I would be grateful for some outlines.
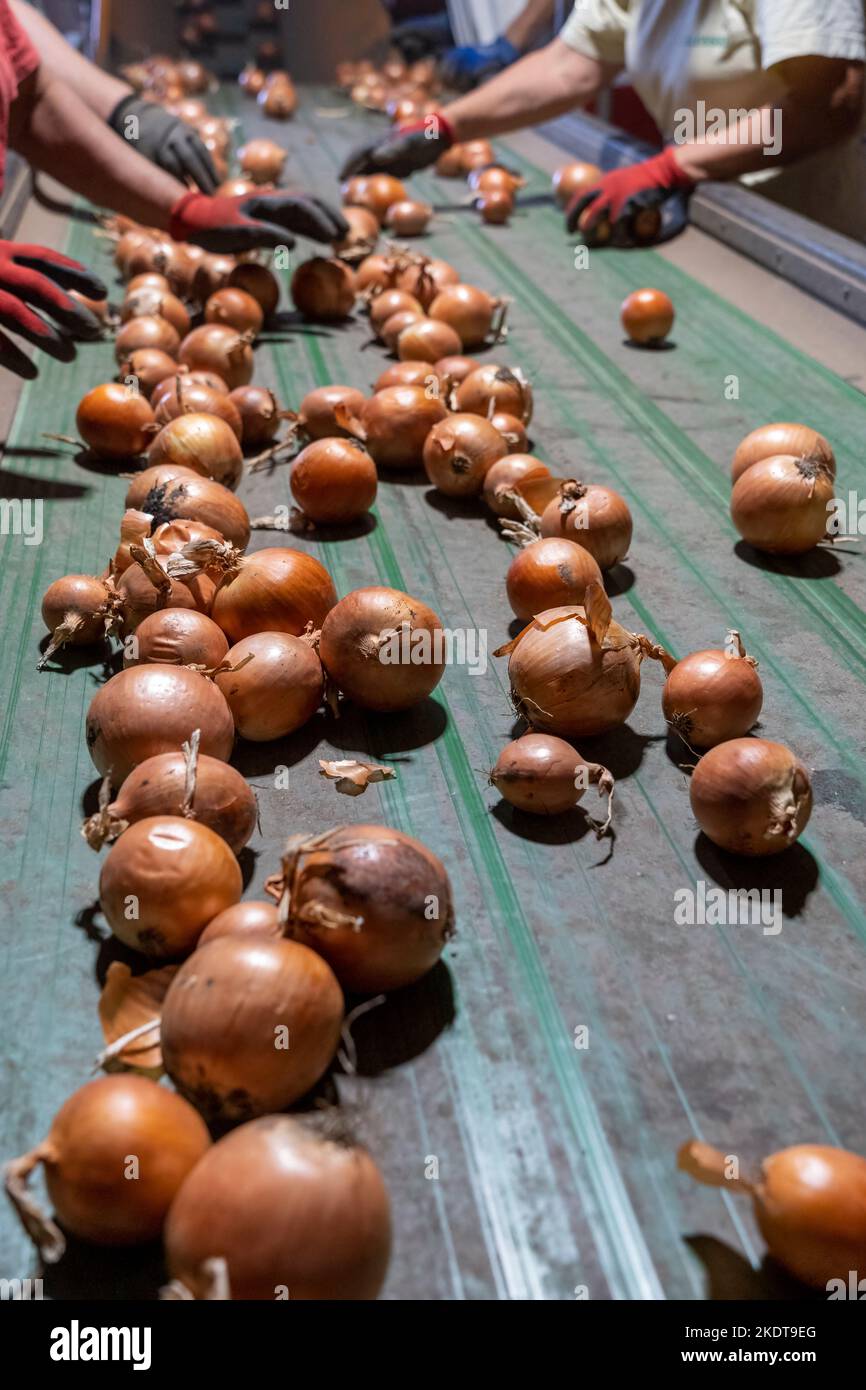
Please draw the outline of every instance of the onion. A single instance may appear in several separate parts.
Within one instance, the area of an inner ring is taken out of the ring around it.
[[[334,251],[336,255],[349,259],[359,258],[367,255],[371,252],[379,238],[380,230],[379,220],[373,212],[363,207],[347,206],[341,209],[341,213],[348,225],[349,230],[346,236],[334,244]]]
[[[196,269],[192,285],[192,297],[200,303],[204,303],[211,295],[231,283],[237,283],[231,279],[238,267],[234,256],[206,254],[201,263]]]
[[[167,574],[159,557],[150,554],[142,547],[130,547],[130,557],[132,561],[123,572],[116,584],[116,591],[122,614],[122,627],[125,636],[135,632],[139,624],[148,616],[158,610],[170,607],[208,611],[213,595],[213,584],[194,594],[185,584],[176,581]]]
[[[296,308],[305,317],[314,321],[328,322],[344,319],[350,315],[354,306],[356,294],[354,274],[342,260],[314,257],[298,266],[291,280],[291,295]]]
[[[230,389],[246,384],[251,380],[254,363],[253,353],[246,336],[222,324],[204,324],[192,330],[182,341],[178,355],[180,362],[192,369],[210,370],[216,372],[226,382]]]
[[[154,517],[155,525],[165,522],[188,520],[198,521],[210,526],[241,552],[248,546],[250,535],[250,520],[245,508],[229,489],[192,471],[170,465],[171,478],[166,476],[167,466],[148,469],[134,480],[127,494],[127,505],[138,505]]]
[[[434,365],[437,374],[450,388],[458,385],[481,364],[474,358],[462,355],[448,355],[438,360]]]
[[[410,385],[439,388],[440,380],[436,367],[425,361],[397,361],[385,369],[376,380],[373,390],[377,392],[391,386]]]
[[[198,728],[201,732],[200,752],[227,762],[234,744],[234,725],[223,695],[206,676],[181,666],[154,663],[123,669],[102,685],[92,699],[86,718],[86,744],[96,768],[103,776],[110,775],[114,786],[119,787],[133,768],[156,754],[180,750]]]
[[[129,646],[124,658],[124,666],[155,662],[202,666],[205,670],[211,670],[223,661],[228,651],[228,642],[221,630],[208,615],[194,609],[166,608],[155,612],[143,619],[136,629],[134,645]]]
[[[227,286],[217,291],[206,300],[204,314],[207,323],[223,323],[242,333],[250,332],[256,335],[261,331],[264,316],[258,301],[245,291],[236,287]]]
[[[477,139],[460,144],[460,154],[462,171],[467,174],[473,170],[484,167],[493,163],[495,158],[493,148],[489,141],[485,139]]]
[[[216,189],[217,196],[235,198],[244,198],[259,191],[260,186],[255,183],[251,178],[238,176],[239,177],[229,178]],[[272,185],[263,185],[269,189]]]
[[[630,511],[624,499],[614,489],[594,484],[585,484],[568,480],[559,487],[558,494],[543,509],[540,525],[541,535],[566,537],[590,552],[602,569],[609,569],[624,559],[631,543],[633,522]]]
[[[65,645],[86,646],[102,640],[115,626],[118,603],[113,586],[104,580],[89,575],[71,574],[54,580],[44,594],[41,607],[42,618],[52,638],[36,668],[42,670],[56,650]]]
[[[238,82],[245,95],[251,97],[256,97],[263,88],[265,81],[265,73],[261,70],[248,63],[242,70],[238,77]]]
[[[182,387],[205,386],[213,393],[225,397],[229,396],[229,388],[223,378],[213,371],[199,369],[193,370],[175,363],[171,379],[163,379],[154,389],[152,404],[156,411],[167,397],[177,398],[177,376],[181,379]]]
[[[177,1088],[210,1120],[235,1122],[284,1108],[304,1095],[326,1071],[339,1045],[344,997],[329,965],[316,953],[293,941],[230,934],[209,942],[181,967],[166,993],[161,1020],[161,1041],[165,1068]]]
[[[250,384],[235,389],[230,395],[229,400],[237,412],[241,423],[241,437],[245,448],[262,447],[270,443],[275,437],[284,416],[272,391],[264,387]]]
[[[602,171],[598,166],[580,161],[574,161],[560,167],[553,175],[552,183],[554,195],[559,206],[565,208],[577,194],[582,194],[595,185],[602,176]]]
[[[465,171],[462,163],[463,155],[463,145],[455,143],[443,152],[436,161],[435,171],[440,177],[451,178],[458,178],[463,177]]]
[[[92,1079],[69,1097],[54,1118],[47,1137],[29,1153],[4,1165],[6,1190],[46,1264],[55,1264],[65,1252],[66,1240],[56,1224],[43,1216],[26,1187],[27,1178],[41,1164],[50,1201],[63,1228],[78,1239],[104,1246],[127,1246],[152,1241],[160,1236],[169,1208],[182,1184],[210,1146],[210,1138],[202,1119],[186,1101],[152,1080],[129,1074]]]
[[[131,320],[117,332],[115,343],[115,355],[118,363],[123,362],[135,349],[148,348],[155,348],[173,357],[177,357],[181,339],[177,331],[169,321],[157,315],[145,315]]]
[[[265,266],[252,262],[241,262],[232,269],[227,282],[229,286],[244,290],[258,302],[266,319],[270,317],[278,307],[280,295],[279,283],[271,271]]]
[[[354,590],[332,608],[322,624],[319,654],[326,671],[346,697],[364,708],[386,712],[407,709],[423,701],[440,682],[446,662],[445,637],[440,619],[426,604],[400,591],[379,585]]]
[[[124,277],[128,278],[130,273],[128,268],[134,252],[145,246],[152,246],[155,238],[145,229],[141,227],[135,227],[123,232],[115,244],[114,257],[115,265]]]
[[[235,935],[263,936],[276,938],[282,935],[276,904],[250,900],[241,902],[218,914],[207,926],[199,939],[198,948],[204,947],[210,941],[224,936]]]
[[[211,414],[195,412],[178,415],[160,430],[149,449],[148,460],[151,467],[163,463],[178,464],[230,488],[236,487],[243,473],[243,454],[236,434],[227,422]]]
[[[506,586],[509,603],[516,616],[527,619],[552,608],[583,603],[587,585],[593,582],[602,584],[601,570],[588,551],[564,538],[551,537],[532,541],[513,558],[506,576]]]
[[[600,835],[608,829],[614,785],[613,777],[607,769],[598,764],[586,762],[570,744],[550,734],[528,733],[506,745],[490,774],[490,781],[505,800],[521,811],[546,816],[564,814],[578,804],[590,784],[598,786],[599,795],[608,795],[608,813],[605,822],[594,827]]]
[[[272,1301],[276,1290],[286,1290],[292,1300],[374,1300],[384,1281],[390,1250],[389,1202],[380,1171],[365,1151],[350,1144],[317,1137],[306,1122],[276,1114],[242,1126],[220,1140],[179,1192],[166,1226],[166,1253],[169,1272],[197,1297],[207,1297],[206,1267],[214,1259],[224,1260],[232,1299]]]
[[[417,386],[398,386],[379,391],[365,401],[356,419],[344,410],[338,410],[337,419],[365,443],[377,466],[394,469],[416,467],[422,460],[424,443],[432,427],[447,416],[447,412],[439,397],[429,397],[425,389]]]
[[[495,515],[517,520],[521,515],[513,500],[506,495],[524,481],[539,480],[550,476],[550,469],[533,455],[513,453],[492,465],[484,478],[483,497],[486,504]]]
[[[257,101],[262,108],[266,116],[272,119],[287,119],[293,115],[297,107],[297,96],[293,86],[286,78],[286,81],[268,86],[258,95]]]
[[[425,440],[423,451],[423,463],[429,480],[443,494],[457,497],[478,495],[481,491],[488,469],[507,454],[507,445],[495,428],[479,416],[470,414],[452,414],[433,427]]]
[[[243,886],[240,868],[228,844],[207,826],[180,816],[155,815],[133,823],[114,844],[103,863],[99,883],[100,906],[113,933],[127,946],[153,958],[173,958],[191,952],[202,930],[216,914],[240,900]]]
[[[753,856],[762,856],[782,852],[798,839],[809,819],[812,807],[812,796],[809,776],[803,764],[783,745],[758,738],[735,738],[710,749],[699,761],[691,777],[690,790],[692,809],[701,828],[714,844],[730,852]]]
[[[834,496],[835,484],[832,471],[819,459],[780,455],[763,459],[747,468],[734,485],[731,498],[731,516],[736,528],[744,540],[759,550],[777,554],[802,554],[811,549],[827,536],[828,508]]]
[[[135,276],[127,283],[126,292],[128,297],[141,290],[154,290],[165,295],[170,292],[170,286],[166,277],[158,272],[150,271],[141,273]]]
[[[458,333],[446,323],[434,318],[422,318],[404,328],[397,339],[397,352],[401,360],[413,360],[424,359],[432,364],[443,357],[459,353],[462,343]]]
[[[163,465],[158,467],[143,469],[134,475],[127,490],[125,505],[127,509],[143,510],[143,503],[154,489],[164,490],[171,480],[191,479],[197,476],[191,469]]]
[[[184,414],[216,416],[230,427],[237,440],[241,439],[243,431],[242,420],[234,400],[230,399],[227,392],[222,392],[198,380],[190,380],[191,374],[178,374],[159,394],[159,401],[154,405],[156,423],[163,427]],[[193,471],[200,472],[193,464],[187,464]],[[242,391],[256,389],[251,387],[237,388]]]
[[[385,323],[398,313],[411,313],[423,316],[421,304],[411,294],[397,289],[390,289],[380,292],[370,303],[370,320],[373,331],[379,336]]]
[[[282,873],[268,882],[267,890],[280,899],[280,919],[287,934],[324,956],[344,990],[365,994],[391,991],[417,981],[435,965],[454,930],[454,912],[450,882],[442,861],[418,840],[384,826],[363,824],[340,827],[312,837],[299,835],[291,837],[282,860]]]
[[[479,193],[498,192],[503,192],[512,199],[517,190],[525,185],[525,179],[502,166],[493,164],[482,168],[471,169],[467,181],[471,189]]]
[[[337,407],[343,407],[352,416],[357,415],[365,404],[366,399],[361,391],[353,387],[338,385],[331,385],[312,389],[301,401],[298,412],[297,426],[310,440],[338,436],[349,433],[337,419]]]
[[[836,461],[832,447],[823,435],[805,425],[788,423],[774,423],[759,427],[746,435],[737,448],[733,457],[731,469],[732,482],[736,483],[742,474],[755,463],[774,456],[787,455],[822,462],[834,478],[836,473]]]
[[[516,710],[533,726],[568,737],[602,734],[623,724],[635,706],[640,690],[640,666],[648,655],[670,667],[674,660],[645,638],[627,631],[610,617],[610,604],[599,584],[588,584],[584,604],[558,607],[539,613],[515,639],[493,655],[510,653],[509,674]]]
[[[154,418],[153,410],[143,395],[118,382],[108,382],[95,387],[82,398],[76,413],[76,427],[83,441],[94,455],[103,458],[130,458],[144,451],[149,446]]]
[[[523,454],[528,450],[529,442],[526,428],[522,421],[505,411],[495,411],[488,417],[489,421],[500,433],[506,441],[510,452],[514,454]]]
[[[400,336],[406,328],[416,323],[424,321],[424,315],[410,310],[406,310],[391,315],[385,322],[379,332],[379,336],[389,351],[396,352]]]
[[[362,261],[355,271],[355,289],[358,294],[362,294],[396,287],[396,283],[402,262],[394,255],[371,254]]]
[[[393,204],[407,200],[407,193],[403,183],[388,174],[375,174],[358,176],[350,179],[340,187],[344,204],[365,207],[372,211],[382,223],[388,210]]]
[[[124,380],[123,384],[128,387],[128,378],[133,377],[141,393],[146,397],[150,397],[159,383],[177,373],[177,363],[169,354],[158,348],[141,348],[133,351],[126,360],[119,365],[118,374]]]
[[[754,659],[747,656],[738,633],[731,630],[724,650],[710,649],[692,653],[678,662],[668,676],[662,698],[664,716],[669,726],[681,735],[687,745],[703,749],[746,735],[757,721],[763,702],[763,690]]]
[[[375,500],[377,489],[377,474],[374,462],[364,448],[355,441],[339,438],[324,438],[311,443],[295,458],[290,479],[292,493],[303,514],[312,522],[322,524],[343,524],[357,520],[367,513]]]
[[[413,295],[427,312],[437,295],[450,286],[460,282],[460,275],[452,265],[440,259],[423,257],[413,261],[407,266],[399,262],[396,288]]]
[[[260,632],[285,632],[301,637],[309,622],[317,630],[337,600],[331,577],[318,560],[304,552],[282,547],[264,549],[244,558],[232,553],[224,558],[225,572],[215,595],[212,616],[233,643]]]
[[[284,632],[259,632],[242,640],[230,649],[227,659],[229,670],[216,673],[215,682],[225,697],[233,716],[238,734],[251,741],[262,742],[286,736],[306,724],[321,703],[323,694],[323,675],[320,661],[309,642]]]
[[[476,210],[481,214],[482,221],[489,225],[503,225],[508,222],[514,210],[514,202],[509,193],[501,189],[492,189],[479,195],[475,201]]]
[[[674,321],[674,307],[669,297],[662,291],[648,288],[634,291],[626,297],[621,308],[621,323],[630,340],[641,345],[655,346],[667,338]]]
[[[129,293],[120,308],[121,322],[127,323],[136,318],[147,316],[160,317],[170,323],[181,338],[190,330],[190,315],[182,302],[173,293],[146,287]]]
[[[532,389],[519,372],[494,364],[485,364],[469,374],[454,392],[454,403],[457,410],[486,416],[494,410],[503,410],[528,424],[532,418],[533,404]]]
[[[273,183],[278,180],[282,172],[288,154],[287,150],[275,142],[264,138],[250,140],[238,150],[238,160],[241,170],[257,184]]]
[[[193,820],[217,834],[236,855],[249,840],[256,828],[258,811],[255,796],[240,773],[224,761],[196,753],[195,758],[188,751],[163,753],[147,759],[130,773],[115,799],[105,805],[85,822],[82,832],[92,848],[97,849],[121,836],[131,824],[155,817],[180,817]]]
[[[477,287],[460,283],[443,288],[431,303],[429,311],[430,317],[446,322],[455,330],[464,348],[479,348],[484,346],[491,335],[496,339],[500,337],[504,307],[504,301],[496,299]]]
[[[433,214],[433,209],[429,204],[409,199],[403,199],[391,204],[385,213],[384,223],[395,236],[404,237],[411,237],[423,234],[426,230]]]

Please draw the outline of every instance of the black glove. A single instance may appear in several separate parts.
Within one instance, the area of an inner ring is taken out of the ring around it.
[[[341,213],[319,199],[309,196],[295,196],[282,191],[247,195],[236,198],[207,196],[191,190],[180,198],[172,209],[169,230],[174,239],[194,243],[214,253],[234,253],[264,246],[294,246],[293,232],[316,241],[333,243],[348,236],[349,227]]]
[[[109,125],[143,155],[186,184],[190,178],[206,193],[212,193],[218,185],[219,180],[210,155],[195,129],[153,102],[146,101],[131,93],[119,102],[109,117]],[[129,135],[130,117],[136,117],[138,136]]]
[[[407,63],[411,63],[429,55],[434,54],[454,44],[453,35],[447,11],[441,14],[409,20],[393,28],[389,39]]]
[[[382,172],[401,178],[425,168],[434,163],[454,143],[451,125],[441,113],[437,112],[389,133],[372,144],[357,148],[348,158],[341,171],[341,178],[346,179],[355,175]]]

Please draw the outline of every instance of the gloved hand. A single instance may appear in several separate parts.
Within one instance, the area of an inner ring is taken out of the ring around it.
[[[390,36],[391,43],[396,47],[404,61],[411,63],[429,55],[434,54],[453,44],[453,36],[447,11],[440,14],[411,20],[394,27]]]
[[[605,173],[595,187],[576,195],[566,209],[566,227],[571,232],[579,230],[589,243],[612,239],[618,245],[656,244],[669,239],[683,230],[688,220],[688,197],[694,186],[692,179],[683,172],[675,158],[673,146],[668,146],[659,154],[637,164]]]
[[[453,129],[447,119],[438,111],[421,119],[391,131],[370,144],[359,147],[349,157],[342,168],[340,178],[346,179],[355,175],[382,172],[402,178],[431,165],[454,143]]]
[[[109,117],[109,125],[143,155],[184,183],[191,179],[206,193],[212,193],[218,185],[219,180],[209,152],[194,128],[154,103],[143,100],[133,93],[119,101]],[[128,133],[132,124],[130,117],[136,117],[137,138]]]
[[[443,80],[448,84],[464,90],[479,84],[515,62],[521,56],[519,50],[503,35],[487,45],[454,47],[443,55],[441,71]]]
[[[171,211],[169,232],[176,240],[192,242],[213,253],[234,253],[265,246],[294,246],[293,233],[315,240],[328,243],[341,240],[348,235],[349,227],[342,214],[317,198],[309,196],[294,196],[282,191],[254,193],[240,197],[210,197],[191,190],[177,201]]]
[[[70,360],[74,353],[69,336],[91,339],[100,336],[101,326],[94,314],[63,291],[73,289],[91,299],[104,299],[108,294],[103,282],[79,263],[42,246],[0,240],[0,328],[10,330],[60,360]],[[22,377],[31,378],[37,376],[37,368],[15,343],[0,332],[0,365]],[[46,314],[64,329],[64,334],[35,312],[34,308]]]

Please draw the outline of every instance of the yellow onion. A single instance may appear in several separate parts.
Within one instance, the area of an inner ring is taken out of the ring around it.
[[[610,823],[614,781],[609,771],[601,765],[587,762],[568,742],[549,734],[527,733],[511,742],[502,751],[488,778],[508,803],[527,813],[547,816],[564,814],[577,805],[590,785],[597,785],[600,796],[608,796],[608,810],[606,820],[600,824],[591,822],[599,835],[605,833]]]
[[[174,607],[156,611],[143,619],[136,629],[134,643],[125,645],[124,666],[155,662],[202,666],[206,670],[211,670],[223,661],[228,651],[228,643],[222,631],[210,617],[200,611]]]
[[[450,263],[437,258],[413,257],[408,265],[401,261],[397,261],[397,271],[394,283],[395,287],[414,296],[422,306],[425,312],[429,312],[430,307],[437,296],[449,286],[460,283],[459,273]]]
[[[350,415],[356,416],[365,403],[365,397],[361,391],[353,387],[332,384],[328,386],[315,388],[306,394],[299,405],[296,426],[310,440],[338,436],[348,433],[338,421],[336,411],[338,406],[344,406]]]
[[[557,536],[532,541],[516,554],[506,574],[506,588],[510,606],[517,617],[527,619],[549,609],[582,603],[588,583],[602,583],[601,570],[590,553],[569,540]]]
[[[395,469],[415,467],[422,462],[424,443],[431,429],[448,414],[439,397],[427,395],[426,389],[418,386],[399,386],[383,389],[366,400],[356,416],[341,406],[335,412],[339,424],[366,445],[377,466]]]
[[[190,330],[190,314],[180,299],[169,291],[162,292],[148,285],[133,291],[129,291],[120,308],[120,318],[123,323],[146,315],[160,317],[170,323],[181,338]]]
[[[273,392],[264,387],[249,384],[235,389],[228,399],[238,415],[241,426],[241,436],[244,446],[248,448],[265,446],[273,440],[286,413],[281,410]]]
[[[603,569],[610,569],[626,557],[632,539],[633,522],[627,503],[614,489],[596,484],[587,484],[568,480],[558,485],[557,495],[548,502],[541,513],[540,530],[542,536],[561,536],[577,543],[589,552]],[[521,488],[521,493],[531,506],[536,505],[532,491]],[[537,486],[537,493],[543,497],[545,488],[554,486],[527,479]]]
[[[167,353],[157,348],[139,348],[130,353],[128,358],[119,364],[118,375],[123,381],[124,386],[129,385],[129,378],[134,378],[139,390],[146,398],[150,398],[160,382],[174,375],[178,369],[176,361]]]
[[[257,300],[245,290],[231,286],[225,286],[212,294],[206,301],[204,311],[206,322],[225,324],[241,333],[252,332],[255,336],[261,331],[264,317],[262,309]]]
[[[226,282],[229,286],[240,288],[252,296],[259,304],[266,319],[270,317],[278,307],[280,295],[279,283],[273,274],[266,266],[253,262],[240,262],[231,271]]]
[[[226,659],[227,669],[216,674],[215,683],[225,697],[233,716],[237,732],[246,739],[258,742],[284,737],[307,723],[322,702],[324,683],[321,662],[309,642],[285,632],[259,632],[245,638],[230,649]]]
[[[97,386],[85,394],[78,407],[76,415],[76,427],[81,438],[93,454],[102,458],[131,458],[147,449],[150,442],[154,420],[153,410],[144,395],[118,382],[109,382]]]
[[[835,494],[834,474],[821,459],[777,455],[762,459],[746,469],[735,484],[731,496],[731,516],[736,528],[745,541],[757,549],[772,554],[802,554],[812,549],[827,535],[828,507]]]
[[[503,301],[495,298],[475,286],[460,283],[444,287],[431,303],[429,310],[430,317],[444,322],[454,329],[465,349],[479,348],[485,346],[491,334],[497,341],[501,333],[505,306]]]
[[[410,293],[397,289],[386,289],[374,297],[370,305],[370,322],[374,333],[381,337],[383,326],[398,313],[413,313],[421,317],[423,312],[420,302]]]
[[[478,414],[486,417],[495,410],[505,411],[527,424],[531,421],[533,409],[533,396],[532,389],[519,372],[494,364],[485,364],[469,374],[457,387],[454,396],[454,406],[458,411]]]
[[[377,472],[372,458],[358,442],[350,439],[326,438],[312,441],[297,456],[293,464],[290,481],[293,496],[305,517],[317,524],[346,524],[359,519],[367,513],[375,500],[377,489]]]
[[[405,360],[396,362],[387,367],[376,380],[373,389],[376,392],[391,386],[408,385],[417,385],[425,387],[433,385],[439,390],[441,383],[435,367],[426,361]]]
[[[529,481],[539,481],[550,476],[549,467],[530,454],[510,453],[506,457],[493,464],[484,477],[483,497],[486,504],[495,515],[515,520],[521,515],[513,499],[508,496],[521,483]]]
[[[287,150],[275,142],[265,138],[258,138],[247,142],[238,150],[238,161],[241,169],[257,184],[273,183],[278,180],[282,172],[288,154]]]
[[[692,809],[700,827],[713,843],[726,851],[752,856],[764,856],[782,852],[797,840],[808,822],[812,807],[811,783],[806,768],[784,745],[758,738],[735,738],[719,744],[703,755],[691,776],[690,793]]]
[[[220,913],[210,922],[199,939],[198,946],[202,947],[212,940],[229,935],[238,935],[263,936],[275,938],[283,935],[279,921],[277,908],[274,903],[252,900],[247,900],[234,905]]]
[[[134,479],[127,494],[127,505],[139,507],[153,516],[155,526],[165,522],[188,520],[202,522],[223,536],[226,542],[243,552],[250,540],[250,520],[245,508],[229,489],[180,465],[160,465],[148,469]]]
[[[425,360],[432,364],[443,357],[459,353],[461,346],[461,340],[456,331],[447,324],[434,318],[421,317],[402,328],[396,340],[396,351],[401,360]]]
[[[178,357],[181,341],[178,331],[168,320],[156,314],[150,314],[130,319],[118,332],[115,339],[115,355],[118,363],[123,362],[134,350],[146,348],[158,349],[173,357]]]
[[[334,251],[337,256],[350,260],[368,255],[374,248],[379,238],[380,230],[379,220],[373,212],[366,208],[354,206],[346,206],[340,210],[349,228],[346,236],[334,244]]]
[[[234,723],[223,695],[205,676],[178,665],[149,663],[119,671],[96,692],[89,706],[86,721],[86,742],[93,762],[102,776],[110,775],[114,786],[118,788],[135,766],[160,752],[179,751],[197,729],[201,730],[201,753],[227,761],[234,743]]]
[[[148,464],[154,466],[163,463],[178,464],[230,488],[236,487],[243,473],[243,454],[235,432],[227,422],[214,415],[201,412],[182,413],[163,427],[154,439],[148,452]]]
[[[690,654],[678,662],[668,676],[662,695],[663,712],[668,725],[683,738],[687,745],[703,749],[746,735],[757,721],[763,702],[763,691],[754,658],[747,656],[738,632],[730,631],[724,649],[701,650]]]
[[[806,425],[784,422],[779,422],[758,427],[745,436],[734,453],[731,468],[732,483],[736,483],[740,476],[755,463],[771,457],[785,455],[808,459],[820,460],[835,478],[836,462],[832,447],[823,435]]]
[[[364,708],[386,712],[407,709],[425,699],[440,681],[446,662],[445,636],[440,619],[426,604],[399,591],[381,585],[354,590],[332,608],[322,623],[319,654],[326,671],[345,696]]]
[[[248,383],[253,375],[254,360],[248,337],[225,325],[216,323],[206,323],[192,330],[181,342],[178,353],[178,360],[188,368],[215,371],[231,389]]]
[[[484,419],[475,414],[450,414],[431,429],[425,441],[423,451],[423,463],[429,479],[438,490],[448,496],[472,496],[480,493],[489,469],[507,455],[507,445],[497,430]]]
[[[353,177],[341,186],[341,193],[344,204],[365,207],[372,211],[382,223],[389,208],[395,203],[406,200],[407,194],[404,185],[397,179],[387,174],[379,173]]]
[[[42,670],[57,650],[65,645],[86,646],[101,640],[114,630],[120,619],[121,608],[114,585],[106,580],[89,575],[71,574],[53,581],[44,594],[41,607],[42,617],[51,639],[36,668]]]
[[[260,632],[286,632],[300,637],[311,623],[318,630],[330,608],[336,603],[336,593],[330,575],[314,557],[304,552],[282,547],[266,548],[244,558],[232,548],[203,543],[193,561],[205,569],[221,567],[222,577],[214,598],[212,616],[233,643]]]
[[[130,548],[131,563],[122,573],[116,584],[116,591],[122,615],[122,628],[125,636],[135,632],[140,623],[154,612],[167,608],[198,609],[203,612],[209,609],[213,594],[213,586],[205,584],[195,592],[183,583],[171,578],[165,570],[160,558],[135,545]]]
[[[191,374],[178,374],[159,391],[158,401],[155,394],[153,400],[156,424],[163,427],[181,415],[190,414],[216,416],[230,427],[237,440],[241,441],[243,430],[242,420],[234,396],[196,379],[190,379]],[[202,472],[192,464],[184,464],[195,472]],[[249,387],[240,387],[239,391],[257,389]]]
[[[556,170],[553,176],[552,183],[554,195],[559,206],[565,208],[577,194],[582,194],[599,182],[602,175],[600,167],[581,161],[572,161]]]
[[[354,306],[356,294],[354,274],[342,260],[314,257],[298,266],[291,280],[291,293],[296,309],[305,317],[314,321],[326,322],[344,319],[350,315]]]
[[[390,205],[385,214],[384,223],[395,237],[414,237],[422,234],[426,231],[434,210],[429,204],[410,199],[402,199]]]

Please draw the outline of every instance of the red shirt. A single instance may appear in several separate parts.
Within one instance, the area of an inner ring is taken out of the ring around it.
[[[3,186],[8,142],[10,107],[17,95],[21,83],[38,68],[41,60],[29,37],[13,15],[7,0],[0,0],[0,190]]]

